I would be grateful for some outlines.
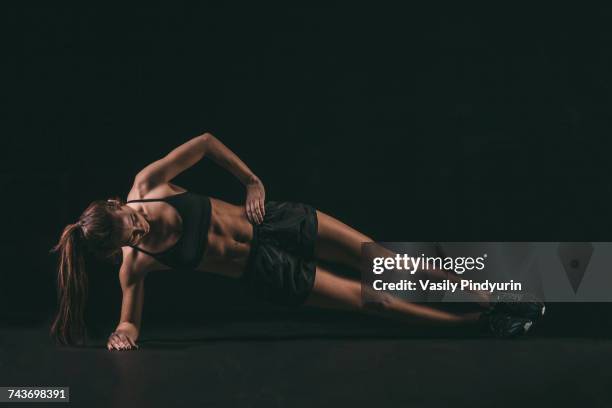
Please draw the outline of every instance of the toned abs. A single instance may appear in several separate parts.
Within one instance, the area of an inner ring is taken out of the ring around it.
[[[211,217],[208,235],[208,243],[201,264],[195,269],[237,278],[241,276],[246,266],[250,250],[250,245],[253,235],[253,226],[247,218],[245,207],[232,204],[211,197]]]

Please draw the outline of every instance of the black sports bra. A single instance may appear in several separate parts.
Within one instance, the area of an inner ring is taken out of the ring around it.
[[[193,269],[198,266],[203,256],[207,244],[211,213],[211,206],[209,197],[196,194],[185,191],[185,192],[162,198],[128,200],[127,203],[136,202],[147,202],[162,201],[166,202],[174,207],[182,219],[182,230],[181,235],[177,242],[171,247],[164,251],[153,253],[132,245],[128,245],[135,249],[151,256],[160,262],[172,268],[179,269]]]

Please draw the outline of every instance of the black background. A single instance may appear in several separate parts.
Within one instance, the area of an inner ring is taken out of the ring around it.
[[[119,195],[125,198],[137,171],[190,138],[209,130],[245,161],[266,185],[268,200],[306,201],[380,241],[610,241],[611,135],[612,37],[609,10],[529,6],[412,5],[401,8],[348,5],[341,7],[273,6],[228,7],[178,4],[110,7],[78,6],[70,8],[51,4],[8,9],[2,15],[7,42],[3,50],[3,93],[7,101],[3,124],[1,176],[3,219],[0,318],[7,323],[42,322],[53,312],[56,256],[47,253],[67,223],[75,222],[89,201]],[[206,275],[152,274],[146,281],[145,326],[197,316],[259,315],[275,311],[244,298],[228,280]],[[89,319],[107,331],[118,319],[121,295],[115,267],[92,261]],[[244,199],[244,188],[230,175],[206,159],[174,180],[184,188],[237,203]]]

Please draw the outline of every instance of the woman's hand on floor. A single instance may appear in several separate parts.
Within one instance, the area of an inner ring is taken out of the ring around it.
[[[111,333],[108,339],[107,344],[107,348],[110,352],[110,350],[125,350],[138,349],[139,347],[133,339],[126,333],[122,331],[116,331]]]
[[[252,224],[262,224],[265,214],[265,189],[262,182],[257,178],[246,185],[246,201],[245,205],[246,209],[247,217]]]

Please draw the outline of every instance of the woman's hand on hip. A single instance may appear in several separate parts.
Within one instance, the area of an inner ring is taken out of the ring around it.
[[[247,217],[252,224],[262,224],[265,214],[265,189],[262,182],[259,178],[255,178],[246,185],[246,201],[245,205]]]
[[[138,349],[139,347],[136,343],[126,332],[120,330],[112,333],[110,335],[107,342],[107,348],[110,352],[110,350],[125,350]]]

